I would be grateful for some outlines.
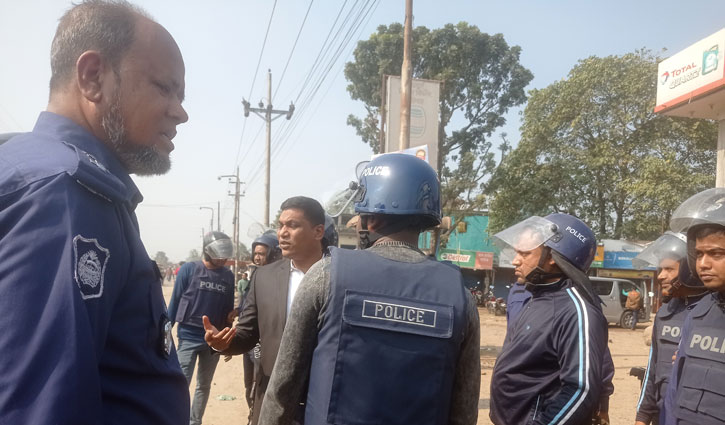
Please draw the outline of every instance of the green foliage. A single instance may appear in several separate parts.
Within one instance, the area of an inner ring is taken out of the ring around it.
[[[667,229],[670,216],[677,205],[689,196],[714,184],[717,127],[713,122],[654,114],[657,79],[657,58],[647,51],[639,51],[621,56],[592,57],[579,61],[566,78],[540,90],[533,90],[523,115],[522,138],[517,148],[506,157],[491,180],[490,189],[495,196],[491,209],[491,227],[495,230],[504,228],[530,215],[543,215],[553,212],[568,212],[578,216],[591,225],[599,237],[654,239]]]
[[[170,262],[165,252],[161,251],[159,251],[154,255],[154,260],[160,269],[164,270],[163,269],[168,267],[170,263]]]
[[[496,167],[490,139],[495,130],[505,123],[504,114],[512,107],[523,104],[526,99],[524,89],[534,76],[519,63],[520,50],[518,46],[509,46],[501,34],[489,35],[464,22],[432,30],[422,26],[413,28],[412,60],[413,78],[442,80],[440,107],[439,140],[439,157],[443,211],[476,209],[484,206],[487,179]],[[350,83],[347,88],[352,98],[364,102],[366,117],[349,116],[347,122],[365,142],[370,145],[375,153],[379,152],[379,110],[381,102],[380,92],[383,75],[400,75],[403,55],[403,26],[397,22],[387,26],[381,25],[369,39],[359,42],[354,53],[354,61],[346,64],[345,75]]]

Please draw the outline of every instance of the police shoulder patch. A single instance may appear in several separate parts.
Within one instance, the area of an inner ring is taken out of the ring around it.
[[[74,263],[74,279],[80,290],[82,299],[87,299],[98,298],[102,296],[106,266],[110,257],[109,250],[101,246],[95,238],[86,238],[78,234],[73,239]]]

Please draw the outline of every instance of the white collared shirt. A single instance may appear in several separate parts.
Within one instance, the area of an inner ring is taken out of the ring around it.
[[[304,276],[304,272],[299,269],[295,267],[294,263],[291,259],[290,262],[291,267],[288,287],[288,294],[286,306],[286,312],[288,316],[289,314],[294,297]]]

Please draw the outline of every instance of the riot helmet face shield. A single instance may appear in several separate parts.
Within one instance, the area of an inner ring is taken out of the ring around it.
[[[218,239],[211,242],[204,247],[204,253],[210,258],[214,260],[225,260],[233,257],[234,250],[232,241],[229,239]]]
[[[633,266],[639,269],[650,267],[659,267],[661,260],[670,259],[677,261],[686,257],[687,253],[687,245],[685,236],[676,232],[667,231],[656,240],[643,249],[632,261]]]
[[[687,267],[683,267],[684,261],[680,269],[680,275],[679,279],[683,286],[696,287],[706,286],[709,290],[712,285],[705,284],[701,274],[698,255],[710,260],[715,257],[709,257],[707,250],[714,249],[714,245],[704,243],[712,241],[713,237],[704,242],[699,254],[697,252],[698,236],[703,228],[725,229],[725,188],[711,188],[696,194],[684,201],[674,212],[670,221],[671,231],[687,233]],[[710,271],[705,272],[706,279],[713,282]],[[711,252],[716,254],[716,250]]]
[[[494,235],[493,243],[502,250],[510,250],[522,252],[526,252],[531,251],[542,245],[548,240],[555,236],[557,229],[556,224],[544,218],[536,216],[532,216]]]
[[[528,282],[534,284],[559,277],[559,274],[551,274],[550,251],[547,247],[543,246],[545,242],[556,236],[558,227],[552,222],[542,217],[532,216],[494,235],[494,244],[501,248],[502,254],[510,257],[515,268],[515,274],[520,283]]]
[[[683,234],[668,231],[650,244],[632,260],[633,266],[640,269],[648,267],[656,267],[658,278],[662,289],[662,293],[666,296],[673,296],[675,290],[681,286],[693,286],[694,282],[687,266],[687,239]]]
[[[695,226],[707,224],[712,224],[725,226],[725,188],[712,188],[694,195],[683,202],[674,212],[670,221],[670,227],[673,232],[686,232]]]

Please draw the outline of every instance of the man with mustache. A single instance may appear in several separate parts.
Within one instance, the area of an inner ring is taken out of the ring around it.
[[[314,199],[298,195],[282,202],[277,235],[283,259],[256,269],[252,277],[250,288],[237,324],[235,328],[217,329],[205,316],[204,323],[206,330],[205,340],[211,348],[224,354],[238,355],[248,352],[259,342],[261,346],[261,366],[255,373],[255,386],[252,421],[253,425],[258,423],[260,410],[277,355],[291,305],[302,279],[311,266],[321,259],[327,243],[324,237],[325,212],[321,205]]]
[[[167,172],[177,126],[189,119],[181,104],[184,97],[184,61],[173,36],[140,9],[124,1],[91,0],[72,6],[61,18],[51,48],[50,98],[46,111],[41,113],[32,132],[15,137],[0,147],[0,306],[8,318],[0,327],[0,381],[0,424],[93,424],[112,423],[187,425],[189,420],[189,393],[170,335],[170,328],[161,288],[161,274],[142,244],[134,210],[143,198],[128,174],[155,175]]]

